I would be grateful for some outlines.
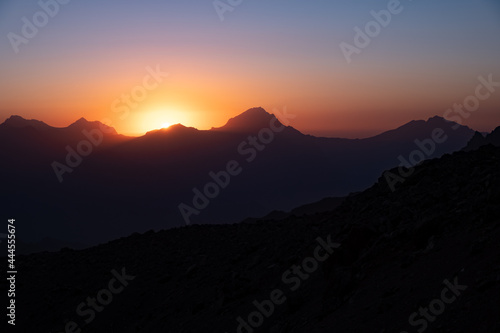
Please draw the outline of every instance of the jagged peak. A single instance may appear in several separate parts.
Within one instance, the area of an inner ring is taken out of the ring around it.
[[[78,119],[75,123],[87,123],[89,122],[86,118],[82,117]]]
[[[254,131],[254,130],[269,126],[271,119],[273,119],[274,115],[267,112],[264,108],[260,107],[254,107],[232,118],[230,118],[224,126],[217,128],[213,128],[210,130],[224,131],[235,132],[239,132]]]
[[[500,133],[500,126],[496,127],[490,134],[491,135],[499,135]]]
[[[473,140],[475,138],[479,138],[483,139],[484,137],[484,136],[481,132],[477,131],[476,130],[473,136]]]
[[[68,126],[68,127],[77,126],[86,125],[90,123],[88,120],[83,117],[80,118]]]
[[[32,127],[36,129],[43,130],[50,128],[50,126],[43,122],[35,119],[26,119],[21,116],[17,115],[12,115],[8,118],[7,118],[3,124],[4,126],[13,128],[17,128]]]
[[[105,132],[113,134],[117,134],[116,130],[112,127],[105,124],[99,121],[88,121],[86,118],[82,117],[67,127],[62,129],[69,129],[73,130],[76,129],[95,128],[102,129],[100,128],[105,128],[108,130]]]

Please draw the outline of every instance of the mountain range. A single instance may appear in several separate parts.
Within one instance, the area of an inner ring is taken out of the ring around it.
[[[300,205],[316,202],[327,197],[343,197],[366,188],[375,183],[384,170],[403,164],[418,164],[423,159],[436,158],[464,148],[477,132],[439,117],[415,121],[373,137],[360,139],[314,137],[300,132],[261,108],[253,108],[229,120],[225,126],[208,130],[200,130],[178,124],[166,129],[151,131],[140,137],[129,137],[118,134],[114,129],[97,122],[90,122],[82,118],[65,128],[54,128],[41,121],[12,116],[0,125],[0,159],[7,162],[0,165],[1,182],[6,191],[2,191],[0,198],[9,208],[9,212],[23,222],[19,224],[19,237],[29,243],[46,237],[90,245],[143,231],[177,227],[190,224],[235,223],[251,217],[262,217],[274,210],[289,211]],[[227,179],[229,165],[233,172]]]

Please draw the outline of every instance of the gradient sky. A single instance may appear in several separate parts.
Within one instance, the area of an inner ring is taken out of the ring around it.
[[[59,12],[15,53],[7,36],[11,32],[21,35],[24,16],[31,20],[40,8],[36,1],[0,1],[0,123],[12,114],[42,120],[53,126],[66,126],[83,116],[89,120],[105,119],[122,134],[139,134],[160,127],[165,123],[181,123],[201,129],[221,126],[230,118],[252,107],[261,106],[271,113],[276,108],[297,115],[290,124],[305,133],[328,136],[363,137],[396,127],[413,119],[426,119],[434,115],[442,116],[445,110],[474,92],[478,76],[492,75],[500,82],[500,2],[492,0],[401,0],[402,10],[348,65],[339,46],[341,42],[353,43],[355,26],[363,28],[372,18],[369,11],[386,9],[389,1],[315,0],[245,0],[220,20],[211,0],[124,0],[120,1],[74,0],[60,7]],[[111,107],[115,101],[142,83],[149,67],[157,67],[170,74],[125,116]],[[500,89],[463,123],[479,130],[489,131],[500,124]]]

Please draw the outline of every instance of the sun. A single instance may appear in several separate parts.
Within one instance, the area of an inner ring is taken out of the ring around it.
[[[128,131],[136,135],[142,135],[151,131],[170,129],[174,124],[189,124],[191,121],[189,113],[185,111],[180,111],[183,109],[164,107],[157,107],[150,110],[146,109],[142,112],[137,112],[131,115],[129,122],[131,127],[135,127],[135,131]]]

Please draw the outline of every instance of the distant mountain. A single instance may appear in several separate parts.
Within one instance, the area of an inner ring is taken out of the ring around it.
[[[67,241],[93,244],[132,233],[154,229],[176,227],[191,223],[233,223],[251,216],[264,216],[273,210],[288,211],[307,202],[315,202],[327,197],[342,197],[372,185],[384,170],[404,163],[417,163],[424,159],[435,158],[463,148],[475,133],[472,129],[449,122],[439,117],[409,123],[371,138],[361,139],[321,138],[303,134],[292,127],[283,125],[275,116],[260,108],[253,108],[231,119],[222,127],[209,130],[199,130],[179,124],[135,138],[122,136],[98,122],[89,122],[83,118],[65,128],[53,128],[40,122],[15,118],[0,125],[0,160],[10,162],[0,164],[0,181],[7,190],[0,194],[0,199],[10,208],[10,212],[24,220],[21,232],[28,242],[50,237]],[[234,173],[227,179],[227,168]]]
[[[490,144],[496,146],[500,146],[500,127],[498,127],[490,133],[485,136],[479,132],[476,131],[474,135],[463,150],[466,151],[470,151],[478,149],[483,146],[486,145]]]
[[[28,120],[20,116],[14,115],[6,119],[4,123],[0,124],[0,129],[4,130],[8,128],[13,128],[17,129],[22,128],[33,128],[39,131],[46,131],[73,132],[78,132],[84,130],[98,129],[102,129],[108,134],[117,134],[115,129],[104,124],[98,121],[94,121],[90,122],[83,117],[71,124],[67,127],[59,128],[53,127],[48,125],[42,121],[32,119]]]
[[[25,119],[20,116],[14,115],[6,119],[4,123],[0,124],[0,129],[1,127],[14,128],[22,128],[31,127],[37,130],[42,131],[51,129],[51,127],[45,123],[41,121],[32,119],[30,120]]]
[[[459,152],[426,162],[416,167],[414,175],[395,192],[391,192],[383,176],[368,190],[346,198],[340,206],[314,215],[289,217],[283,220],[225,225],[193,226],[131,235],[100,246],[78,251],[66,249],[56,253],[41,253],[22,257],[18,262],[16,305],[19,311],[16,327],[20,332],[62,332],[66,326],[93,333],[172,332],[264,332],[319,333],[342,332],[499,332],[498,305],[500,290],[500,211],[497,206],[500,201],[500,147],[486,146],[472,152]],[[51,311],[40,311],[40,303],[32,300],[44,300],[44,308]],[[115,288],[112,297],[107,285]]]
[[[52,183],[55,178],[51,165],[55,160],[64,161],[68,154],[68,148],[75,150],[90,149],[95,152],[114,146],[129,138],[116,133],[115,129],[96,121],[90,122],[82,118],[67,127],[59,128],[53,127],[37,120],[27,120],[19,116],[12,116],[0,125],[0,160],[9,161],[8,165],[4,164],[0,166],[2,174],[2,181],[10,184],[13,188],[27,186],[27,191],[23,195],[28,195],[30,187],[37,183],[46,185]],[[84,141],[93,141],[88,148]],[[32,198],[38,202],[40,198]]]
[[[98,121],[94,121],[90,122],[86,120],[86,119],[82,117],[75,122],[70,125],[66,128],[62,128],[62,130],[65,130],[70,132],[73,131],[82,132],[80,131],[87,130],[98,129],[102,131],[103,133],[108,134],[116,135],[117,133],[115,129],[104,124]]]
[[[89,122],[85,118],[81,118],[67,127],[58,128],[50,126],[41,121],[35,120],[28,120],[18,116],[10,116],[4,123],[0,124],[0,154],[6,150],[14,149],[18,145],[29,150],[37,150],[42,155],[48,154],[52,155],[55,150],[64,149],[66,145],[73,145],[78,143],[83,140],[88,140],[83,131],[90,133],[97,130],[102,135],[103,139],[101,145],[106,146],[117,143],[127,138],[124,136],[118,135],[115,129],[97,121]],[[29,159],[31,157],[26,154],[22,156]]]
[[[270,124],[274,117],[274,115],[270,114],[260,107],[256,107],[248,110],[237,116],[228,120],[228,121],[224,126],[217,128],[211,128],[212,131],[230,132],[237,133],[248,133],[257,132],[264,128],[268,128]]]

